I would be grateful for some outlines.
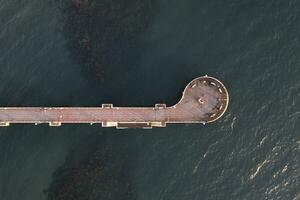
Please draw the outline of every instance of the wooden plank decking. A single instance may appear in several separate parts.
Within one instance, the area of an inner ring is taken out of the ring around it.
[[[105,127],[130,128],[142,128],[165,127],[167,123],[203,123],[203,124],[215,121],[221,117],[227,109],[229,101],[228,92],[222,83],[216,79],[208,76],[204,76],[192,80],[186,87],[180,100],[176,105],[168,107],[164,104],[157,104],[153,107],[115,107],[111,104],[102,104],[102,107],[0,107],[0,126],[8,126],[14,123],[31,123],[36,124],[47,123],[51,126],[59,126],[65,123],[85,123],[94,124],[98,123]]]

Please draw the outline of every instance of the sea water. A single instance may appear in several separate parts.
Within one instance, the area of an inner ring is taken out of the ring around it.
[[[300,199],[300,25],[300,2],[295,0],[260,1],[240,0],[217,1],[179,0],[143,1],[139,0],[123,1],[92,1],[85,9],[76,7],[72,1],[0,0],[0,106],[99,106],[103,103],[112,103],[117,106],[152,106],[156,103],[176,104],[185,85],[192,79],[207,74],[220,79],[228,89],[230,96],[230,105],[224,116],[216,122],[205,126],[196,124],[170,125],[166,128],[158,128],[151,130],[118,130],[92,125],[64,125],[57,127],[26,125],[14,125],[0,129],[0,200],[85,199],[189,200],[194,199]]]

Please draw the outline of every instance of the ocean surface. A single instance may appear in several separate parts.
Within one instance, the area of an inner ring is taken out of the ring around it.
[[[103,103],[112,103],[117,106],[149,106],[162,102],[172,105],[178,101],[185,86],[191,79],[207,74],[220,79],[230,92],[230,105],[224,116],[216,122],[208,125],[170,125],[166,128],[158,128],[151,130],[118,130],[92,125],[64,125],[60,127],[16,125],[0,129],[0,200],[111,200],[206,200],[245,199],[300,200],[300,0],[231,0],[219,1],[197,0],[94,0],[88,1],[72,0],[0,0],[0,106],[99,106]]]

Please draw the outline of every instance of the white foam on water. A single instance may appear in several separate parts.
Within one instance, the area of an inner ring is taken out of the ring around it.
[[[270,162],[271,161],[267,159],[265,160],[261,163],[258,164],[256,170],[253,174],[250,175],[250,179],[251,179],[255,178],[260,171],[263,166]]]

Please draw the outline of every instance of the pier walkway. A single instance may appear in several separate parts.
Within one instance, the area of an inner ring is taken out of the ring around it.
[[[0,107],[0,126],[8,126],[14,123],[31,123],[36,125],[46,123],[52,126],[60,126],[67,123],[77,123],[100,124],[104,127],[131,128],[142,128],[165,127],[167,123],[201,123],[203,124],[215,121],[221,117],[227,109],[229,101],[229,95],[224,85],[218,80],[212,77],[206,76],[193,79],[184,89],[182,97],[178,103],[172,106],[168,107],[164,104],[157,104],[153,107],[115,107],[111,104],[104,104],[100,107]]]

